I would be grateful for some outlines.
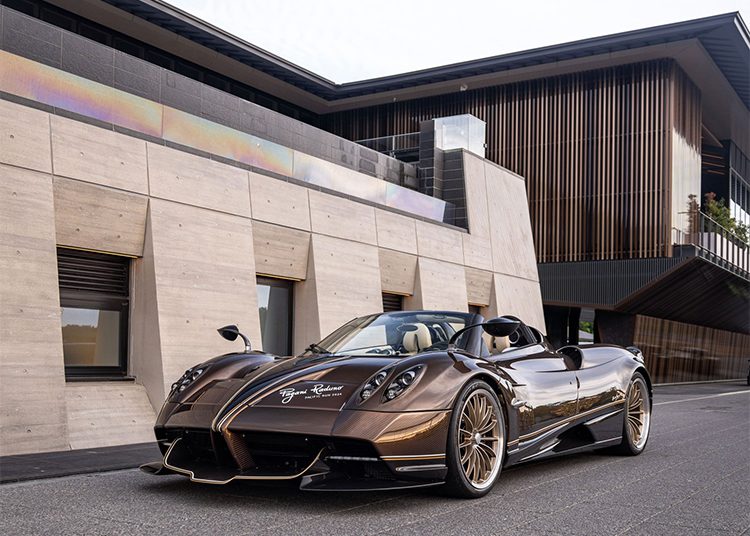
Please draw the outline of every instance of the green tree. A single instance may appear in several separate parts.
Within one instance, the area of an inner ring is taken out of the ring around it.
[[[715,192],[707,192],[704,196],[703,212],[718,224],[731,232],[744,243],[748,245],[748,238],[749,230],[748,226],[732,217],[729,207],[727,207],[724,199],[717,199]],[[712,229],[705,229],[709,231]]]

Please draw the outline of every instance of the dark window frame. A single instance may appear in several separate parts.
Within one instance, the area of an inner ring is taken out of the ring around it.
[[[127,358],[128,350],[129,326],[129,300],[82,294],[74,297],[70,292],[60,293],[61,308],[79,308],[109,311],[115,311],[120,313],[119,337],[118,352],[118,366],[71,366],[65,365],[65,374],[67,379],[99,377],[106,378],[119,378],[127,375],[128,362]]]
[[[264,285],[272,287],[283,288],[288,289],[288,323],[289,327],[288,331],[287,344],[289,351],[287,355],[292,355],[294,351],[293,345],[294,337],[294,299],[295,281],[287,279],[273,277],[262,275],[256,275],[256,292],[258,285]],[[261,325],[261,346],[263,346],[262,323]],[[260,314],[260,304],[258,304],[258,311]],[[263,350],[267,352],[269,350],[264,347]]]
[[[117,365],[113,366],[72,366],[64,365],[66,381],[84,380],[93,378],[112,379],[119,379],[126,378],[128,374],[128,367],[130,300],[131,265],[128,261],[124,278],[124,285],[128,295],[120,295],[107,292],[97,292],[89,290],[78,290],[59,286],[60,308],[80,308],[120,312]],[[85,252],[66,248],[58,248],[58,255],[79,257],[85,262],[86,258],[101,257],[105,256],[124,259],[115,255]]]

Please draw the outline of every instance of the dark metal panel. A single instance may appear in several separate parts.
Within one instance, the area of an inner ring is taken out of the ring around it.
[[[538,270],[544,303],[569,306],[578,306],[613,309],[620,302],[688,259],[678,257],[664,258],[592,261],[586,262],[564,262],[538,264]]]
[[[694,257],[621,301],[616,307],[619,311],[633,313],[742,333],[750,333],[750,281],[715,264],[701,257]]]

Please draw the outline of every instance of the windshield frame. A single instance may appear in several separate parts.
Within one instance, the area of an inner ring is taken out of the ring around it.
[[[316,343],[309,345],[302,355],[320,355],[370,357],[408,357],[423,353],[425,349],[409,353],[397,339],[389,343],[388,333],[393,336],[392,332],[387,332],[385,343],[358,346],[354,348],[347,348],[347,344],[357,340],[364,330],[379,326],[391,327],[396,323],[395,330],[404,333],[408,332],[399,330],[398,321],[402,321],[403,325],[432,323],[431,333],[439,339],[432,344],[430,351],[443,351],[447,349],[447,339],[456,331],[464,327],[480,323],[485,319],[479,314],[457,311],[443,311],[416,310],[378,313],[355,318],[347,322]],[[470,330],[460,336],[456,345],[458,349],[478,356],[481,346],[481,328]],[[360,351],[370,349],[367,353]]]

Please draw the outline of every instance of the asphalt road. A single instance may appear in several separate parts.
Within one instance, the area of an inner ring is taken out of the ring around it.
[[[705,535],[750,534],[750,389],[742,383],[660,387],[655,395],[651,437],[645,452],[639,457],[619,457],[594,453],[532,463],[504,471],[496,488],[487,497],[472,501],[449,499],[434,492],[358,493],[300,492],[294,489],[256,487],[243,482],[224,486],[196,485],[178,476],[156,477],[131,470],[0,485],[0,535],[84,534],[261,535],[428,534],[515,535]]]

